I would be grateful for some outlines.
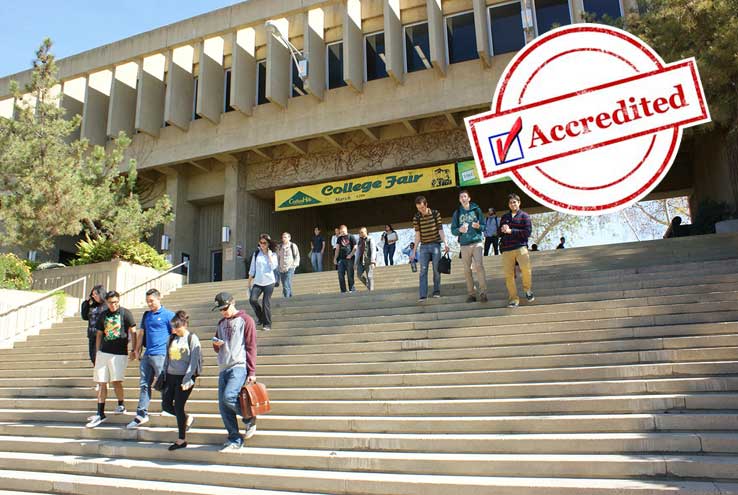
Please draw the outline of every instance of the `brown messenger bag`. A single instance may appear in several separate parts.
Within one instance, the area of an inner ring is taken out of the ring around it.
[[[246,418],[260,415],[268,413],[271,409],[269,397],[266,387],[261,383],[257,382],[243,386],[239,393],[239,400],[242,416]]]

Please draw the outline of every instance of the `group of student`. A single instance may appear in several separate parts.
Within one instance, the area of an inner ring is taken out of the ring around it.
[[[123,383],[129,361],[139,360],[139,398],[135,417],[125,428],[135,429],[149,422],[149,409],[153,388],[161,389],[162,401],[161,407],[164,413],[177,417],[178,437],[169,447],[170,451],[187,447],[186,434],[194,422],[194,416],[185,411],[187,401],[195,387],[196,380],[203,372],[201,344],[196,334],[189,331],[189,315],[183,310],[173,312],[162,306],[160,292],[153,288],[146,292],[147,309],[138,327],[130,310],[120,306],[120,293],[106,290],[100,285],[94,287],[82,306],[81,317],[88,322],[89,357],[94,367],[93,375],[97,391],[97,412],[88,418],[87,428],[95,428],[106,421],[105,405],[108,391],[108,384],[112,384],[117,400],[114,414],[126,414]],[[219,365],[218,390],[219,411],[228,435],[224,449],[237,449],[256,433],[256,417],[243,417],[246,433],[241,437],[237,419],[240,414],[239,393],[244,384],[256,382],[255,365],[257,350],[254,320],[244,312],[236,309],[234,297],[224,291],[216,296],[213,311],[219,310],[221,314],[212,343]]]

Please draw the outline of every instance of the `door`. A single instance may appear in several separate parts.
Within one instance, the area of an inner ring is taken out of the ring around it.
[[[222,281],[222,263],[223,259],[222,257],[223,253],[222,250],[215,250],[211,252],[211,282],[217,282]]]

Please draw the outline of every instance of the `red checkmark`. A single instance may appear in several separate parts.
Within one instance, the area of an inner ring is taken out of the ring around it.
[[[519,116],[511,128],[504,145],[502,145],[502,140],[498,139],[496,143],[498,155],[500,159],[500,163],[505,162],[507,154],[512,143],[522,129],[522,120]]]

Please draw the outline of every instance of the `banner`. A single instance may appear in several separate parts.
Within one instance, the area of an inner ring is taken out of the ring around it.
[[[466,187],[480,185],[482,184],[478,175],[476,163],[473,159],[469,161],[459,162],[457,164],[458,180],[459,187]],[[512,180],[508,177],[504,176],[488,182],[486,183],[506,182]]]
[[[389,196],[448,188],[456,186],[455,175],[455,164],[447,164],[431,167],[393,172],[358,178],[335,181],[275,191],[275,211],[283,211],[316,206],[322,206]]]

